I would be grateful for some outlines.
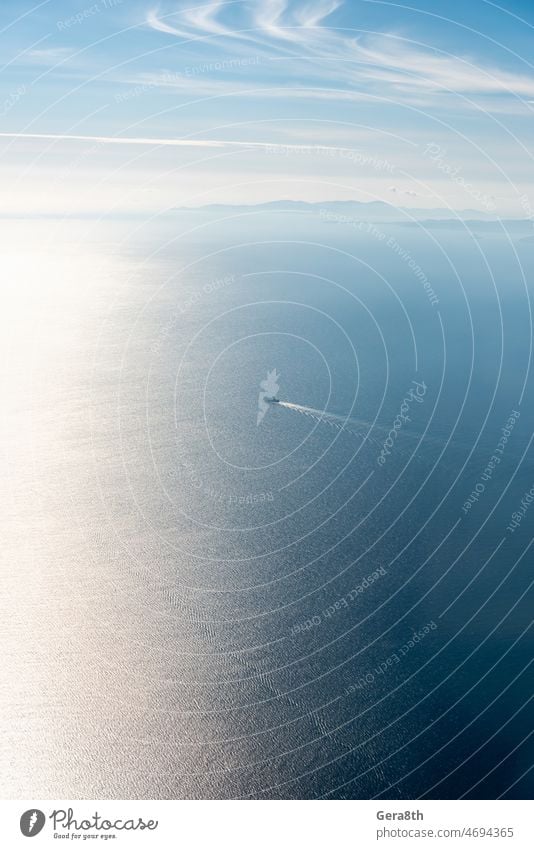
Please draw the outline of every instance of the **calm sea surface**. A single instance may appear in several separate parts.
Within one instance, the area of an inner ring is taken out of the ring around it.
[[[240,215],[222,223],[199,213],[156,221],[1,222],[3,292],[2,535],[1,796],[53,798],[531,798],[534,788],[532,727],[533,575],[532,523],[534,512],[532,329],[529,301],[533,289],[534,245],[523,232],[383,224],[362,228],[305,215]],[[259,408],[262,390],[288,403]],[[276,388],[260,388],[274,369]]]

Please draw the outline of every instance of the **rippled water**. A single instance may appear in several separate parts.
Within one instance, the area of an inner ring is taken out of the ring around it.
[[[388,224],[388,231],[426,274],[440,303],[432,303],[413,267],[383,242],[341,226],[296,217],[215,224],[200,219],[193,234],[183,234],[190,224],[178,216],[146,227],[131,222],[3,222],[4,311],[3,518],[2,794],[6,797],[137,798],[212,797],[301,798],[529,797],[533,790],[530,696],[532,692],[532,516],[527,510],[516,528],[507,529],[534,480],[531,448],[533,401],[529,302],[534,254],[526,241],[445,229],[422,231]],[[276,368],[280,398],[257,424],[260,383]],[[511,416],[501,454],[494,454]],[[377,461],[389,436],[391,442],[382,464]]]

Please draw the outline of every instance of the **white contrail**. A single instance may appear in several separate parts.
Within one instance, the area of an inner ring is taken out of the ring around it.
[[[369,434],[369,430],[373,427],[372,423],[354,418],[346,417],[325,411],[293,403],[280,401],[277,406],[286,408],[307,416],[320,423],[324,422],[335,428],[352,434],[363,440],[367,439],[375,444],[376,446],[381,447],[379,441]]]

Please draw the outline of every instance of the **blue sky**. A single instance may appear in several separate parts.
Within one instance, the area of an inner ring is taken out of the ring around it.
[[[323,201],[336,199],[383,200],[402,206],[464,208],[525,217],[526,197],[534,207],[533,151],[534,83],[534,3],[507,2],[505,7],[485,0],[394,3],[363,0],[246,0],[193,4],[176,0],[49,0],[33,3],[10,0],[1,7],[0,141],[3,214],[157,212],[173,206],[212,203],[250,203],[283,198]]]

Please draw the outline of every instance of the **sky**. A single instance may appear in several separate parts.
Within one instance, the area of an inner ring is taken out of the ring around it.
[[[534,208],[534,4],[529,0],[495,3],[484,0],[411,0],[400,4],[378,0],[235,0],[193,4],[176,0],[9,0],[0,6],[0,176],[2,184],[1,216],[156,214],[175,207],[264,202],[283,198],[321,202],[337,200],[384,201],[401,207],[467,209],[504,217],[530,217]]]

